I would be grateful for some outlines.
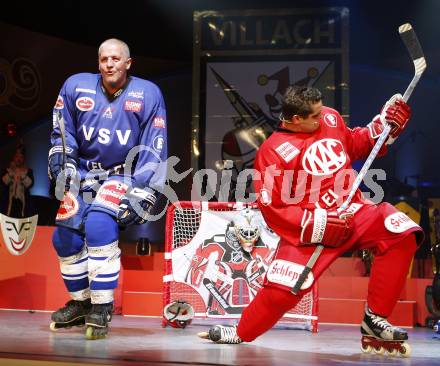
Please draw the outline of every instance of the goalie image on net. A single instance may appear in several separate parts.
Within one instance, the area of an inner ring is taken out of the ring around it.
[[[268,234],[260,212],[249,208],[241,209],[224,227],[225,222],[218,222],[223,231],[216,234],[205,240],[197,248],[187,272],[185,282],[198,289],[207,301],[207,315],[240,314],[244,308],[255,296],[257,292],[262,286],[265,273],[273,256],[278,240],[273,234]],[[214,220],[220,220],[215,216]]]
[[[165,263],[164,292],[164,308],[174,301],[185,301],[195,308],[195,319],[204,324],[214,317],[216,323],[223,320],[228,324],[233,319],[238,319],[245,308],[254,298],[263,285],[266,273],[278,247],[279,237],[266,224],[260,212],[255,205],[248,206],[236,203],[178,202],[175,206],[171,206],[167,215],[167,230],[166,235],[167,251]],[[316,289],[296,307],[287,313],[280,323],[291,328],[317,330],[316,303]],[[164,318],[164,325],[168,324]]]

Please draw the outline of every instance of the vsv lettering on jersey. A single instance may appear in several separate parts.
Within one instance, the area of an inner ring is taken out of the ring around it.
[[[105,128],[101,128],[96,131],[98,132],[94,134],[95,130],[95,127],[88,127],[85,125],[83,125],[82,128],[85,140],[90,141],[97,137],[98,142],[105,145],[110,143],[114,136],[110,130]],[[125,130],[124,132],[121,130],[116,130],[115,132],[118,140],[121,145],[126,145],[129,139],[132,130]]]

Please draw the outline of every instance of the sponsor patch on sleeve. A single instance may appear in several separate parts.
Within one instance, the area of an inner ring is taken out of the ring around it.
[[[286,286],[290,288],[293,288],[302,272],[305,266],[299,264],[284,260],[280,259],[276,259],[271,263],[267,272],[267,280],[270,282],[275,283]],[[314,280],[313,274],[311,271],[301,287],[301,290],[307,289],[313,284]]]
[[[163,117],[159,116],[155,116],[153,120],[153,127],[158,128],[165,128],[165,121]]]
[[[275,150],[278,154],[286,163],[290,162],[293,158],[299,154],[299,149],[294,146],[289,142],[284,142],[284,143],[278,146]]]
[[[330,127],[337,127],[337,119],[336,115],[328,113],[324,115],[324,122]]]
[[[58,95],[58,97],[54,107],[54,109],[56,109],[60,110],[64,108],[64,101],[61,95]]]
[[[153,141],[153,147],[157,152],[161,152],[164,146],[165,142],[164,138],[161,136],[156,136]]]
[[[402,212],[397,212],[390,215],[385,218],[384,224],[387,230],[394,233],[402,233],[409,229],[420,226],[417,224],[412,220],[405,214]]]

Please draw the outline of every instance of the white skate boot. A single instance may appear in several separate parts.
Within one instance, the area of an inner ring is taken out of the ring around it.
[[[223,344],[238,344],[243,342],[236,332],[237,327],[236,325],[232,326],[214,325],[216,326],[211,327],[208,332],[201,332],[197,334],[201,338],[208,339],[216,343]]]
[[[364,318],[361,325],[362,343],[361,347],[363,352],[368,353],[373,352],[377,354],[384,354],[385,352],[391,356],[396,356],[409,357],[411,353],[411,349],[406,340],[408,340],[408,335],[406,331],[392,325],[384,318],[374,313],[366,306]]]

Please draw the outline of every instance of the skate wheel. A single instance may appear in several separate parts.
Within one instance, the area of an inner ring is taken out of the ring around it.
[[[397,349],[387,349],[387,353],[388,355],[393,357],[397,355],[398,351]]]
[[[89,340],[95,340],[99,338],[96,334],[95,331],[94,327],[88,326],[86,329],[86,338]]]
[[[92,326],[88,326],[86,329],[86,339],[90,340],[94,340],[106,338],[107,332],[106,334],[106,330],[103,329],[105,328],[96,328]]]
[[[410,357],[411,353],[411,348],[409,344],[405,342],[403,342],[400,347],[399,351],[398,351],[400,356],[405,357]]]
[[[370,353],[372,351],[372,347],[369,345],[364,345],[362,344],[361,346],[362,352],[366,353]]]
[[[86,328],[86,332],[85,334],[87,339],[92,340],[94,339],[94,336],[93,327],[88,327]]]
[[[56,327],[56,323],[55,322],[51,322],[49,328],[50,326],[50,330],[52,331],[56,331],[59,329]]]
[[[381,346],[377,347],[373,347],[374,353],[378,355],[383,355],[385,351],[386,350],[382,347]]]
[[[203,339],[209,339],[209,333],[207,332],[200,332],[196,334],[198,335],[197,336]]]

